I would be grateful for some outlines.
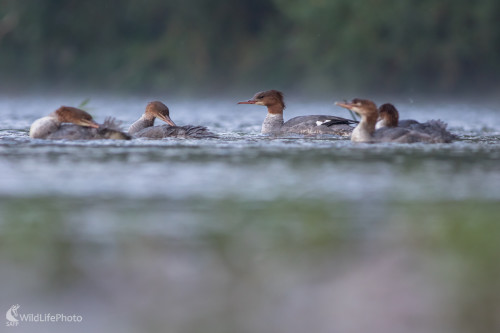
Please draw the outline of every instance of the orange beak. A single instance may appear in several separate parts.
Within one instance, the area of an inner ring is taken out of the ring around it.
[[[158,118],[162,120],[172,126],[177,126],[170,118],[169,116],[166,116],[162,114],[158,114],[157,117]]]
[[[251,99],[252,100],[238,102],[237,104],[255,104],[256,102],[255,100]]]
[[[354,105],[352,103],[342,102],[337,102],[334,104],[339,106],[350,110]]]
[[[83,119],[79,121],[79,125],[89,127],[95,128],[99,128],[100,125],[93,121],[91,120]]]

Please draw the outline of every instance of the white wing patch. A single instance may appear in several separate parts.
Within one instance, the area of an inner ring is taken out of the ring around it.
[[[327,123],[331,122],[331,120],[327,120],[323,121],[316,121],[316,125],[319,126],[320,126]]]

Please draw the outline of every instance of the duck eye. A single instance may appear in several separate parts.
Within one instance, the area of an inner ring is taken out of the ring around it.
[[[256,98],[258,99],[263,99],[264,97],[265,96],[261,95]]]

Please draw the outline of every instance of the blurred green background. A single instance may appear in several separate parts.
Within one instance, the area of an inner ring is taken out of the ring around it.
[[[58,309],[83,315],[85,323],[65,326],[22,323],[23,332],[40,332],[39,328],[47,328],[46,332],[85,332],[98,327],[109,332],[303,332],[307,326],[318,332],[359,332],[395,333],[399,332],[486,333],[497,332],[499,327],[500,265],[498,261],[500,226],[497,222],[498,202],[469,200],[458,202],[394,202],[380,205],[380,212],[352,202],[302,201],[285,200],[244,202],[237,200],[151,200],[147,201],[106,199],[101,200],[42,197],[0,200],[0,218],[10,222],[3,225],[0,246],[3,281],[17,281],[0,285],[5,310],[13,301],[23,305],[24,309]]]
[[[354,92],[359,95],[393,94],[401,98],[419,93],[456,96],[500,93],[500,48],[499,1],[275,0],[271,1],[173,0],[0,0],[0,163],[0,310],[7,311],[12,304],[21,304],[21,312],[73,312],[85,316],[84,325],[61,326],[23,325],[18,332],[98,331],[115,332],[279,332],[487,333],[500,331],[500,191],[500,137],[496,98],[489,107],[479,103],[425,103],[408,99],[402,109],[419,111],[423,118],[442,118],[462,140],[449,146],[358,146],[327,139],[267,139],[250,134],[260,125],[262,113],[236,108],[234,95],[229,103],[213,106],[191,97],[191,104],[174,103],[172,109],[182,118],[226,134],[218,143],[184,141],[129,145],[41,143],[26,137],[30,122],[61,104],[91,98],[95,112],[133,121],[148,100],[135,96],[145,93],[199,94],[217,97],[239,92],[248,97],[256,91],[273,88],[291,93],[325,96]],[[97,98],[91,92],[133,92],[131,99]],[[56,97],[33,94],[39,89],[62,93]],[[298,104],[308,113],[318,112],[314,104]],[[21,98],[9,100],[9,92],[19,93]],[[77,90],[77,98],[65,93]]]
[[[270,88],[326,94],[336,91],[365,91],[386,93],[413,92],[453,93],[467,91],[498,92],[500,84],[496,78],[500,71],[500,28],[498,17],[500,2],[493,0],[442,0],[370,1],[348,0],[244,0],[235,2],[222,0],[146,0],[140,1],[120,0],[25,0],[0,0],[0,88],[4,90],[19,87],[61,87],[131,91],[195,91],[213,94],[237,90]]]

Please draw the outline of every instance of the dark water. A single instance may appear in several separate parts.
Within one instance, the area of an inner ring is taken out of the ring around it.
[[[169,104],[172,119],[179,124],[201,124],[220,134],[222,139],[114,142],[110,141],[75,142],[32,140],[26,135],[31,122],[64,104],[78,105],[86,96],[0,98],[0,290],[2,310],[19,303],[19,313],[54,313],[79,314],[84,318],[82,323],[20,323],[15,331],[115,331],[136,332],[494,332],[500,330],[500,132],[500,112],[489,104],[404,101],[398,103],[404,118],[445,120],[461,140],[449,145],[427,145],[353,144],[348,140],[331,137],[309,138],[300,137],[270,138],[258,134],[265,112],[262,107],[237,105],[231,100],[175,101]],[[129,124],[139,116],[149,98],[106,96],[92,99],[89,110],[99,122],[110,114]],[[344,110],[325,102],[289,101],[286,117],[304,114],[335,114],[348,117]]]

